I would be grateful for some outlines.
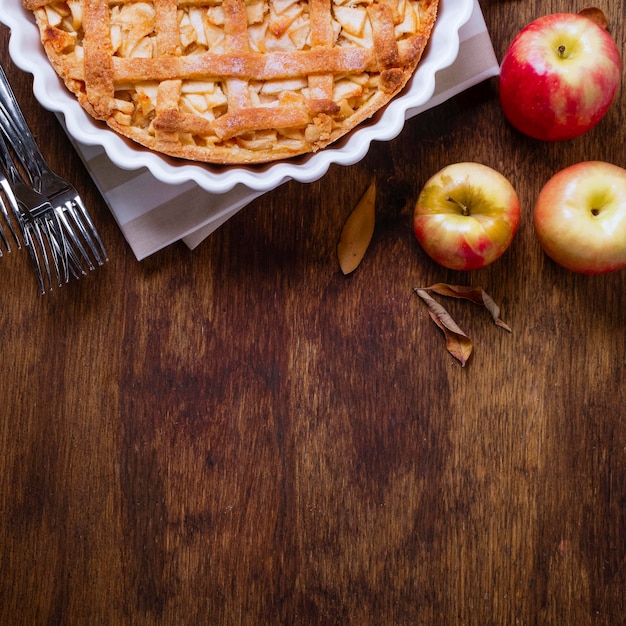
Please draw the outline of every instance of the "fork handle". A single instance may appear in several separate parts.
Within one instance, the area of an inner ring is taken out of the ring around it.
[[[2,66],[0,66],[0,124],[7,139],[14,149],[20,161],[28,173],[34,186],[40,190],[43,174],[47,168],[46,162],[30,130],[15,96],[11,88]]]

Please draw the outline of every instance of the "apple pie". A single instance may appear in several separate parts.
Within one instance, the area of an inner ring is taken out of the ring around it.
[[[337,140],[389,102],[405,85],[417,67],[436,20],[438,0],[23,0],[26,9],[33,11],[48,58],[63,81],[88,113],[128,138],[152,150],[175,157],[211,163],[234,164],[269,162],[320,150]]]

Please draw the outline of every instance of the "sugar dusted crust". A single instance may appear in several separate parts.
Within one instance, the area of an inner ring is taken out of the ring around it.
[[[190,160],[226,164],[262,163],[313,152],[328,146],[383,107],[404,87],[418,65],[436,19],[438,0],[24,0],[24,6],[35,14],[43,45],[53,66],[86,111],[121,134],[157,152]]]

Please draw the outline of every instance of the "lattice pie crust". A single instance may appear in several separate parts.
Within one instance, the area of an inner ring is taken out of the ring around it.
[[[191,160],[229,164],[268,162],[318,150],[332,143],[380,109],[404,87],[419,62],[436,19],[438,0],[24,0],[24,6],[34,12],[45,50],[53,66],[87,112],[120,133],[153,150]]]

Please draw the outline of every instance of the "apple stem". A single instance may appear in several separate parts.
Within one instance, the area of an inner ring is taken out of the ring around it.
[[[467,216],[471,215],[470,214],[468,206],[460,202],[451,196],[447,195],[449,196],[446,196],[446,200],[455,204],[460,207],[462,215]]]
[[[566,50],[566,48],[563,44],[558,47],[558,51],[561,58],[564,58]]]

